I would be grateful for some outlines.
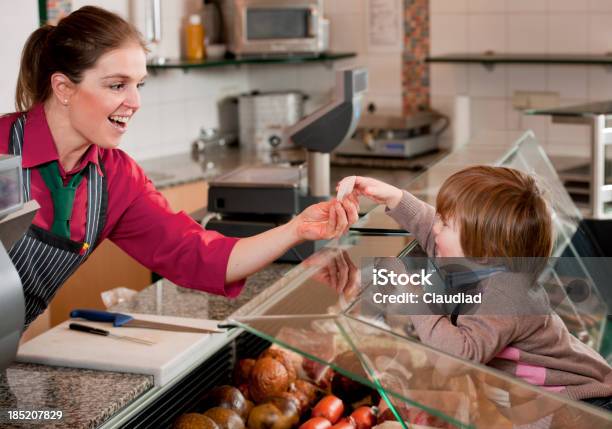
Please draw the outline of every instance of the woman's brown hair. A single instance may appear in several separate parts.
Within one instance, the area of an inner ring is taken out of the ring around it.
[[[453,219],[458,225],[462,250],[467,257],[489,258],[547,257],[551,254],[553,243],[553,230],[551,214],[548,206],[534,178],[517,170],[504,167],[474,166],[462,170],[449,177],[442,186],[438,194],[436,203],[438,213],[443,220]]]
[[[57,72],[63,73],[74,83],[79,83],[82,79],[84,71],[93,67],[102,55],[129,42],[139,43],[146,51],[145,43],[139,32],[130,24],[116,14],[94,6],[85,6],[63,18],[57,26],[45,25],[33,32],[28,39],[22,52],[15,104],[17,111],[27,111],[36,103],[45,101],[51,95],[51,76]]]

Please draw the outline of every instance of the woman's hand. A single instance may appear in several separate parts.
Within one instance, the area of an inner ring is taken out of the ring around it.
[[[380,204],[385,204],[390,209],[394,209],[399,203],[403,195],[403,191],[396,187],[376,179],[368,177],[357,176],[352,194],[355,196],[360,196],[362,195]]]
[[[361,283],[361,279],[359,269],[353,262],[349,254],[344,250],[329,249],[325,248],[312,255],[303,262],[304,266],[309,267],[317,267],[318,269],[313,275],[314,280],[329,286],[348,301],[355,297],[359,291]]]
[[[244,278],[256,272],[275,260],[293,247],[305,240],[325,240],[339,237],[347,231],[349,226],[358,220],[358,205],[357,196],[349,195],[340,202],[335,199],[310,206],[297,216],[287,223],[254,236],[240,239],[233,248],[229,258],[226,273],[226,283],[230,283]]]
[[[358,220],[358,202],[356,196],[352,195],[345,197],[342,203],[334,199],[309,206],[296,217],[292,221],[295,227],[297,235],[300,240],[327,240],[336,238],[346,233],[349,227]]]

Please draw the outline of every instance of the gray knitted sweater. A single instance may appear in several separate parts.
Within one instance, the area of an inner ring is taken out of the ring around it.
[[[453,355],[486,364],[519,377],[528,382],[548,390],[564,394],[574,399],[612,396],[612,369],[598,353],[580,341],[570,333],[560,317],[555,312],[534,316],[496,316],[490,312],[478,315],[478,311],[471,315],[460,315],[453,325],[447,316],[436,315],[412,316],[412,321],[420,340],[426,344]],[[435,244],[432,230],[435,218],[435,209],[405,191],[403,197],[398,206],[391,210],[387,209],[387,214],[413,235],[430,256],[434,255]],[[505,305],[522,309],[534,304],[526,294],[508,293],[516,279],[512,278],[513,273],[503,273],[487,279],[489,290],[498,292]]]

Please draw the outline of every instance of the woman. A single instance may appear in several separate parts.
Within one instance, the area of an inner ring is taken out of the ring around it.
[[[24,47],[16,93],[17,113],[0,118],[0,153],[21,155],[24,172],[24,191],[26,200],[35,199],[42,206],[27,234],[13,246],[9,254],[21,277],[26,301],[26,326],[44,310],[58,289],[102,241],[108,238],[145,266],[182,286],[233,297],[239,294],[245,278],[273,261],[289,249],[304,240],[330,239],[341,235],[357,218],[357,202],[351,195],[341,203],[335,200],[310,206],[288,223],[258,235],[240,240],[205,230],[184,213],[173,213],[165,200],[137,164],[117,147],[131,119],[140,106],[139,90],[146,76],[145,45],[137,31],[119,16],[96,7],[83,7],[62,20],[58,25],[41,27],[32,34]]]

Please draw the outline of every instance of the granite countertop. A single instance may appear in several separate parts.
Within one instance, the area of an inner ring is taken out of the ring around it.
[[[0,373],[0,428],[96,428],[120,410],[153,387],[152,376],[17,363]],[[164,279],[141,291],[129,301],[116,305],[111,309],[118,311],[224,320],[233,313],[250,314],[256,302],[264,300],[278,288],[282,287],[291,276],[285,275],[294,265],[286,264],[273,264],[249,278],[241,295],[233,300],[179,287]],[[270,154],[258,154],[233,147],[217,147],[207,148],[204,154],[182,154],[144,161],[139,163],[158,188],[165,188],[203,179],[208,180],[242,165],[271,162],[298,162],[304,159],[304,151],[296,150],[283,152],[278,159],[272,159]],[[367,161],[351,162],[336,162],[332,164],[331,175],[332,185],[347,175],[369,175],[399,186],[405,186],[414,179],[421,169],[440,159],[446,153],[440,152],[398,165],[384,166],[378,159],[368,166]],[[7,410],[62,410],[63,418],[58,421],[35,421],[8,422]]]
[[[238,167],[247,165],[277,163],[294,164],[304,162],[306,155],[304,150],[300,149],[282,150],[275,154],[270,152],[257,152],[234,146],[211,146],[197,153],[186,153],[141,161],[139,164],[158,189],[169,187],[204,179],[208,181]],[[405,186],[422,170],[440,159],[449,152],[440,151],[412,159],[406,160],[352,158],[332,156],[331,177],[332,184],[336,183],[345,176],[366,174],[399,186]]]
[[[0,374],[0,427],[5,428],[96,428],[153,386],[153,376],[124,373],[107,372],[31,364],[16,363]],[[292,268],[292,264],[273,264],[250,277],[241,295],[235,300],[179,287],[166,280],[159,281],[140,292],[128,302],[116,305],[111,309],[119,311],[223,320],[270,286]],[[9,422],[7,410],[61,410],[64,417],[60,420]]]
[[[97,371],[40,365],[16,363],[0,374],[0,428],[96,428],[124,407],[153,387],[153,377],[144,375]],[[223,320],[236,311],[242,313],[251,311],[252,299],[285,275],[294,266],[289,264],[273,264],[249,278],[246,287],[237,299],[229,299],[179,287],[166,280],[161,281],[141,291],[130,301],[116,305],[112,310],[119,311]],[[278,158],[273,159],[269,153],[259,154],[233,147],[218,147],[206,148],[205,154],[182,154],[144,161],[140,165],[158,188],[164,188],[204,179],[209,180],[242,165],[275,162],[295,163],[304,160],[304,152],[300,150],[283,151]],[[421,167],[432,163],[445,154],[439,153],[429,155],[401,168],[386,168],[377,163],[370,166],[349,164],[332,166],[331,173],[332,185],[347,175],[367,174],[398,185],[405,185],[413,179]],[[63,418],[58,421],[7,421],[8,410],[62,410]],[[266,297],[273,290],[269,290],[261,296]],[[277,286],[282,287],[283,282],[276,282]]]

